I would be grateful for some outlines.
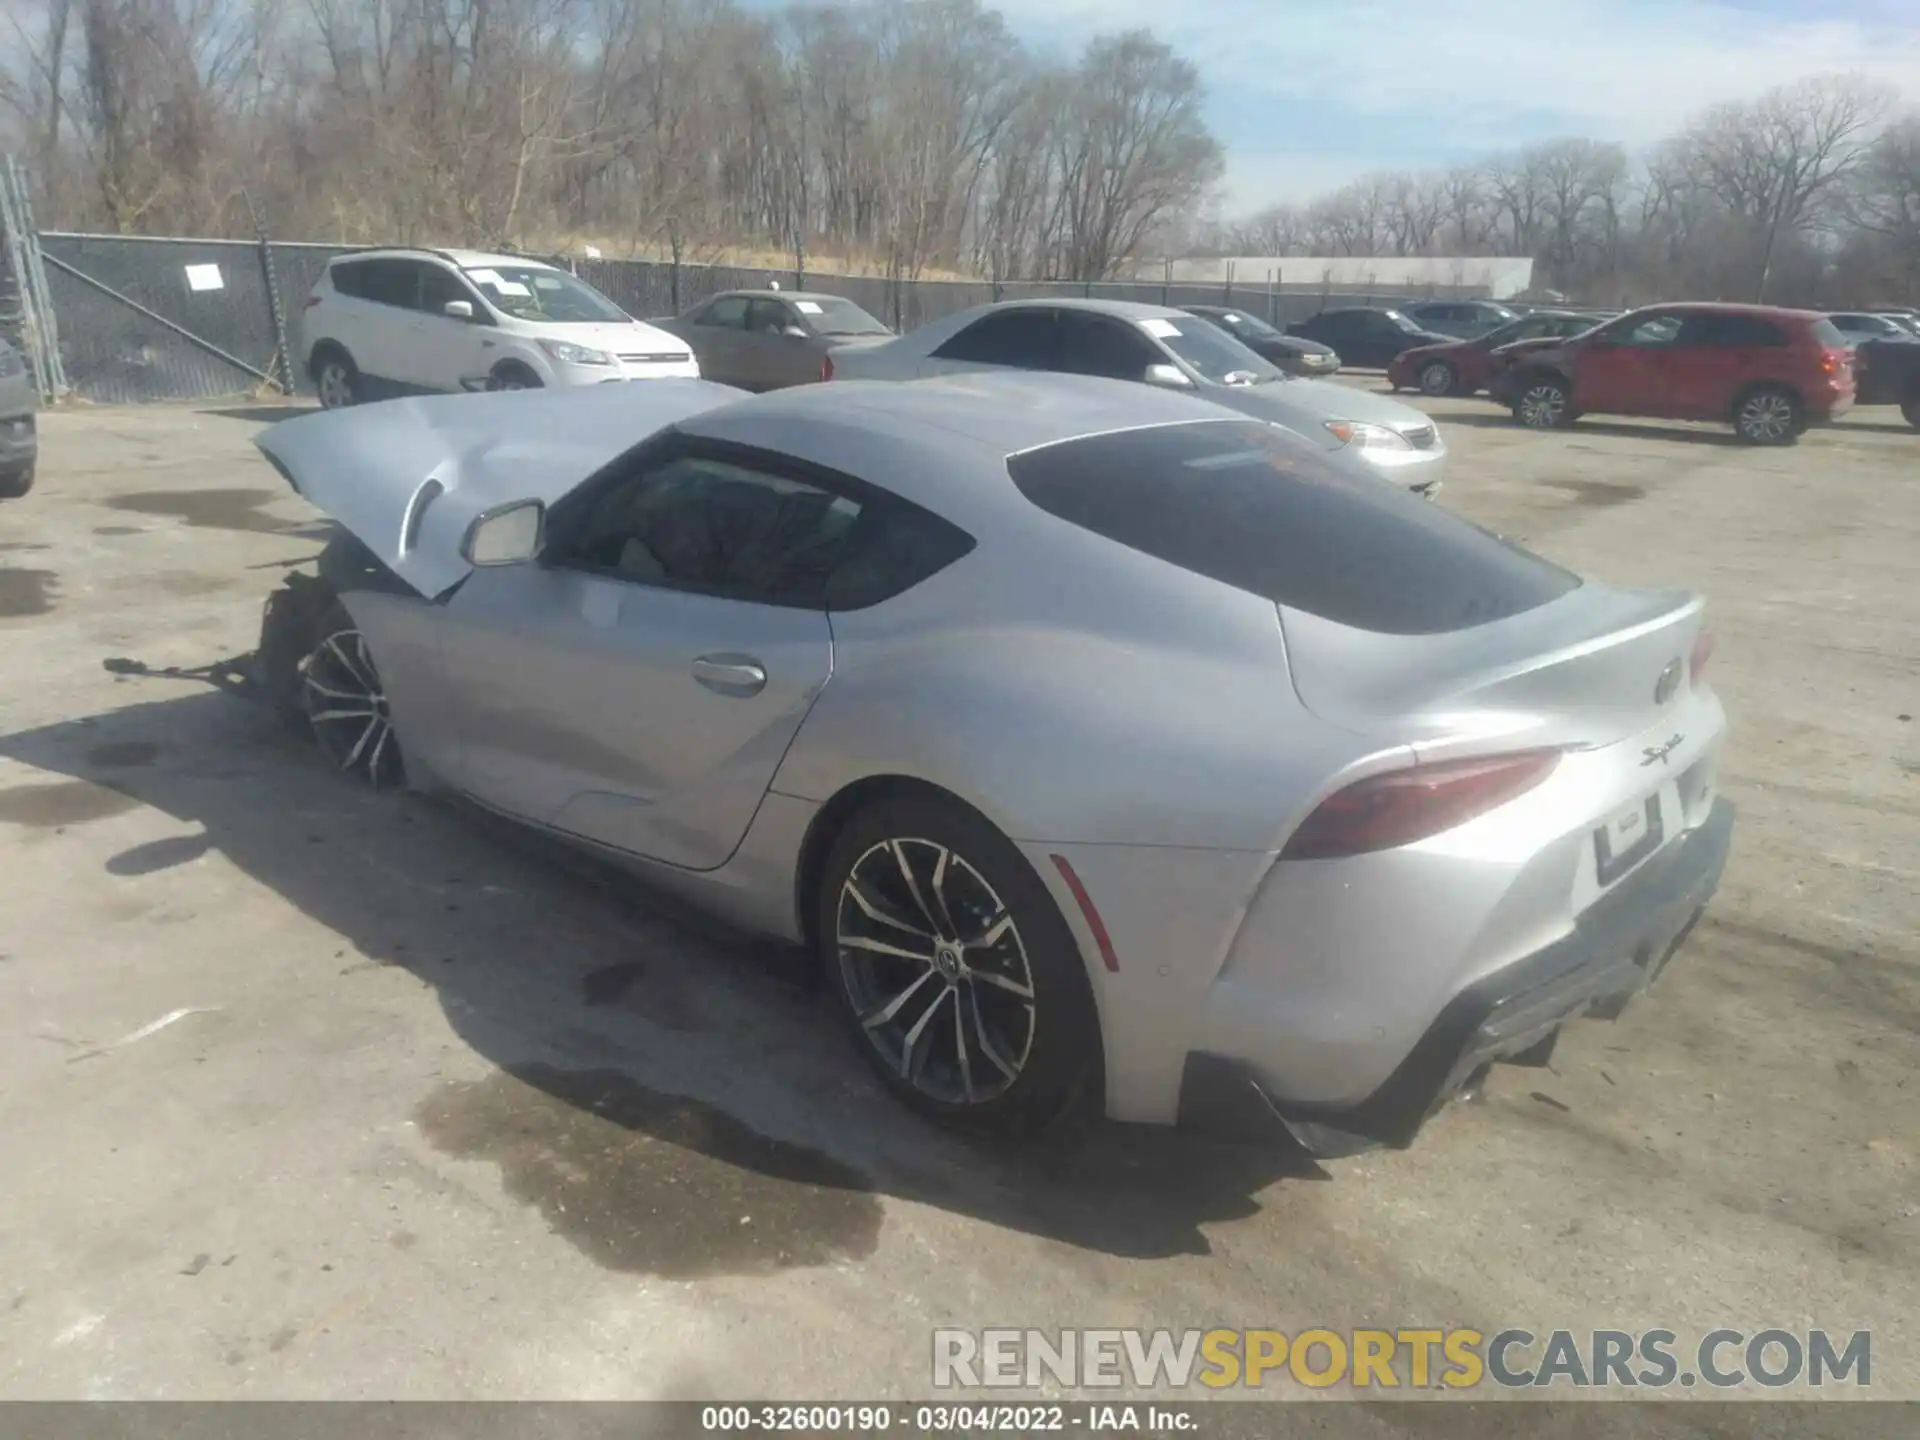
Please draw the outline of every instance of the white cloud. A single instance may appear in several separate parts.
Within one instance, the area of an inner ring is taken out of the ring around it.
[[[1234,199],[1243,205],[1270,197],[1255,190],[1254,177],[1335,173],[1321,141],[1341,116],[1366,138],[1358,168],[1417,163],[1436,148],[1467,155],[1540,137],[1540,127],[1642,146],[1667,134],[1702,108],[1817,72],[1854,70],[1908,89],[1920,74],[1920,13],[1908,3],[1864,5],[1849,19],[1841,2],[1817,10],[1781,0],[1777,11],[1729,0],[1459,0],[1445,6],[1411,0],[1354,0],[1300,4],[1271,0],[1200,0],[1170,8],[1160,0],[1023,0],[1010,14],[1016,25],[1066,41],[1130,26],[1149,27],[1198,64],[1211,87],[1236,96],[1235,124],[1217,126],[1233,149],[1251,97],[1267,96],[1275,119],[1263,123],[1265,153],[1230,161]],[[1289,117],[1310,114],[1324,121],[1311,127],[1315,152],[1293,159],[1270,148]],[[1280,193],[1297,196],[1314,187],[1288,180]],[[1385,153],[1403,129],[1408,154]]]

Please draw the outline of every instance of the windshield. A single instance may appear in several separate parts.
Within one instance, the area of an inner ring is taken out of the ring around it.
[[[1206,321],[1195,317],[1149,319],[1137,322],[1138,328],[1164,345],[1204,380],[1217,384],[1254,384],[1286,379],[1285,374],[1232,336]]]
[[[542,323],[628,323],[632,318],[598,291],[564,271],[542,266],[495,266],[464,269],[464,273],[491,305],[512,318]]]
[[[815,333],[827,336],[891,335],[890,328],[853,302],[840,297],[824,296],[809,296],[791,301]]]
[[[1237,310],[1221,310],[1212,312],[1210,316],[1234,335],[1263,340],[1284,339],[1282,332],[1259,318]]]

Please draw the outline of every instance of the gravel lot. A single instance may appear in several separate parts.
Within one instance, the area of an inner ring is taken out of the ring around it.
[[[1750,451],[1711,429],[1588,421],[1567,435],[1531,435],[1482,402],[1437,401],[1455,461],[1443,503],[1596,577],[1703,588],[1720,642],[1712,671],[1736,727],[1722,780],[1742,815],[1722,894],[1659,990],[1616,1025],[1579,1026],[1548,1071],[1497,1071],[1484,1099],[1441,1116],[1412,1150],[1332,1163],[1325,1172],[1160,1136],[1109,1135],[1071,1161],[987,1156],[924,1130],[868,1081],[794,955],[732,936],[527,840],[417,799],[356,792],[252,706],[201,680],[115,675],[104,660],[196,668],[251,648],[263,599],[319,532],[248,442],[274,408],[77,410],[46,417],[39,488],[0,520],[0,1398],[924,1396],[933,1325],[1394,1326],[1872,1329],[1874,1394],[1920,1399],[1920,723],[1920,437],[1877,409],[1783,451]]]

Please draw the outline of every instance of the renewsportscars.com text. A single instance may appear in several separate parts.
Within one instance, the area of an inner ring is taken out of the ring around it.
[[[1871,1334],[1865,1331],[1715,1329],[1688,1341],[1669,1329],[1534,1332],[1516,1327],[1489,1334],[1466,1328],[1313,1329],[1290,1333],[1277,1330],[935,1330],[932,1381],[937,1388],[1230,1388],[1294,1385],[1322,1389],[1343,1385],[1358,1389],[1585,1388],[1629,1389],[1870,1386]]]

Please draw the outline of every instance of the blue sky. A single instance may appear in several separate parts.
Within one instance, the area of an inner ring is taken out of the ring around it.
[[[1153,30],[1198,64],[1209,85],[1209,121],[1228,151],[1228,210],[1237,214],[1279,200],[1304,200],[1368,170],[1435,167],[1556,135],[1582,135],[1643,146],[1675,130],[1690,114],[1721,100],[1749,97],[1775,84],[1822,71],[1857,71],[1905,87],[1909,102],[1920,102],[1920,0],[1423,0],[1001,0],[1000,7],[1017,33],[1043,49],[1068,55],[1094,33],[1139,26]]]

